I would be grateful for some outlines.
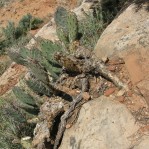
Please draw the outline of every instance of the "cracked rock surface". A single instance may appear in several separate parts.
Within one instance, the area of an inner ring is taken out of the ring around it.
[[[132,137],[135,132],[139,129],[139,126],[135,123],[135,119],[134,118],[126,107],[118,102],[112,100],[112,97],[106,98],[108,97],[102,96],[101,97],[86,103],[81,109],[80,114],[77,121],[71,128],[66,130],[64,134],[64,135],[60,149],[68,149],[72,148],[83,149],[95,149],[99,148],[106,149],[129,149],[129,148],[132,144]]]

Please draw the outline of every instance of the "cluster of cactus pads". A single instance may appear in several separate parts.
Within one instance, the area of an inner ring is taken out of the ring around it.
[[[62,41],[65,47],[65,48],[69,48],[69,47],[72,43],[78,39],[78,22],[76,14],[73,12],[68,11],[64,8],[62,7],[58,7],[56,12],[54,16],[54,18],[56,23],[57,29],[56,27],[57,31],[57,34],[60,40],[61,41]]]
[[[19,64],[26,66],[28,69],[28,78],[27,76],[25,80],[24,78],[26,84],[33,92],[39,96],[44,95],[49,97],[54,94],[55,89],[54,89],[52,84],[58,79],[58,77],[62,70],[62,66],[61,66],[55,61],[54,56],[55,52],[61,52],[65,51],[62,49],[68,49],[71,44],[78,39],[78,21],[76,16],[75,13],[69,11],[59,6],[54,16],[57,28],[57,33],[59,38],[61,42],[54,43],[54,42],[47,40],[38,39],[37,42],[40,42],[40,47],[36,48],[29,49],[25,48],[12,47],[8,52],[9,55],[12,60]],[[31,93],[26,92],[23,87],[14,87],[13,91],[17,99],[18,99],[25,105],[21,105],[22,108],[31,114],[37,114],[39,110],[39,104],[37,104],[36,100],[38,99],[29,94]]]
[[[24,78],[22,78],[17,86],[13,88],[13,92],[15,96],[18,101],[18,104],[22,110],[26,113],[28,119],[36,117],[38,115],[41,106],[44,102],[45,97],[48,98],[52,96],[53,95],[61,95],[62,92],[58,90],[55,86],[55,83],[62,71],[62,66],[60,66],[54,57],[56,52],[63,52],[68,50],[73,42],[77,40],[78,36],[78,21],[76,15],[72,12],[69,11],[59,6],[54,16],[57,28],[57,33],[60,40],[60,41],[56,42],[48,41],[50,40],[37,39],[38,47],[33,47],[32,49],[28,49],[25,47],[21,47],[15,46],[11,47],[8,51],[8,54],[11,59],[17,63],[26,67],[27,67],[28,71]]]
[[[41,41],[40,48],[34,48],[30,50],[26,48],[18,48],[14,47],[9,50],[8,53],[11,59],[17,63],[25,66],[28,68],[28,72],[25,78],[23,79],[26,85],[36,94],[40,96],[43,95],[50,97],[54,92],[54,89],[52,83],[56,80],[61,72],[62,68],[61,67],[54,59],[54,53],[62,50],[62,48],[60,44],[51,42],[52,41]],[[32,114],[37,114],[39,110],[38,104],[36,104],[36,100],[34,97],[24,90],[24,86],[22,87],[14,87],[13,91],[17,99],[18,99],[25,105],[21,105],[21,108],[25,109],[28,112]]]

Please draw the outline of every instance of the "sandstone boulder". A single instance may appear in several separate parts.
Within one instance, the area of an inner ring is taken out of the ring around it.
[[[99,98],[91,101],[83,105],[81,109],[79,117],[77,121],[71,128],[66,130],[64,134],[64,135],[60,149],[68,149],[72,148],[79,149],[100,149],[98,148],[105,149],[128,149],[131,145],[131,141],[128,139],[138,130],[138,126],[135,123],[135,121],[133,117],[126,107],[118,102],[114,101],[113,102],[111,98],[108,98],[104,96],[103,96]]]
[[[149,12],[147,9],[147,4],[142,4],[140,8],[141,9],[138,9],[138,5],[134,4],[132,4],[117,17],[114,20],[105,30],[98,41],[95,50],[97,57],[101,58],[101,59],[112,56],[118,56],[124,58],[126,68],[127,68],[131,80],[134,85],[138,85],[145,89],[145,90],[149,91],[149,89],[142,85],[141,81],[146,82],[149,78],[149,68],[148,70],[149,62],[149,49],[148,51],[149,43]]]
[[[149,13],[146,9],[146,5],[139,9],[136,8],[138,7],[134,4],[132,4],[125,10],[116,18],[114,20],[105,30],[101,36],[95,48],[95,52],[98,57],[100,58],[104,57],[108,57],[112,55],[113,53],[115,54],[119,54],[123,51],[128,51],[136,49],[137,50],[143,50],[148,49],[149,43]]]

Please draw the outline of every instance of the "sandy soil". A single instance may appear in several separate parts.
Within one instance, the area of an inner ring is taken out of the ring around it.
[[[10,3],[8,6],[0,8],[0,22],[1,26],[6,26],[6,25],[8,21],[12,21],[17,23],[25,14],[29,13],[34,16],[44,19],[48,20],[55,11],[57,6],[59,5],[63,5],[65,3],[62,3],[56,0],[15,0],[15,2]],[[73,8],[76,4],[76,0],[71,0],[73,1],[67,1],[67,5],[65,5],[70,7],[68,8]]]

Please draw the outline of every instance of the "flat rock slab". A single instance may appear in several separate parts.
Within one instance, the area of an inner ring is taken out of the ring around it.
[[[112,149],[128,149],[131,145],[131,140],[128,139],[137,131],[139,127],[135,124],[135,120],[134,118],[125,106],[116,101],[112,101],[111,98],[112,97],[108,98],[104,96],[101,96],[101,97],[91,101],[83,105],[80,112],[79,117],[77,121],[71,128],[66,130],[63,138],[62,143],[59,149]]]
[[[130,78],[133,84],[136,85],[142,81],[147,80],[149,79],[149,68],[148,70],[149,62],[149,48],[148,50],[149,44],[149,12],[147,9],[148,5],[146,4],[142,4],[140,8],[141,9],[138,9],[138,5],[134,4],[131,4],[127,9],[122,12],[119,16],[114,19],[110,25],[106,28],[98,41],[96,46],[95,49],[95,54],[101,59],[112,56],[118,56],[122,58],[124,58],[126,68],[127,68]]]
[[[96,55],[100,58],[112,56],[110,55],[115,54],[119,54],[123,51],[128,51],[136,49],[137,50],[138,48],[141,52],[144,49],[148,49],[149,43],[149,13],[146,8],[148,6],[144,5],[138,10],[136,5],[134,4],[132,4],[123,12],[116,18],[112,22],[104,31],[97,43],[95,50]]]

